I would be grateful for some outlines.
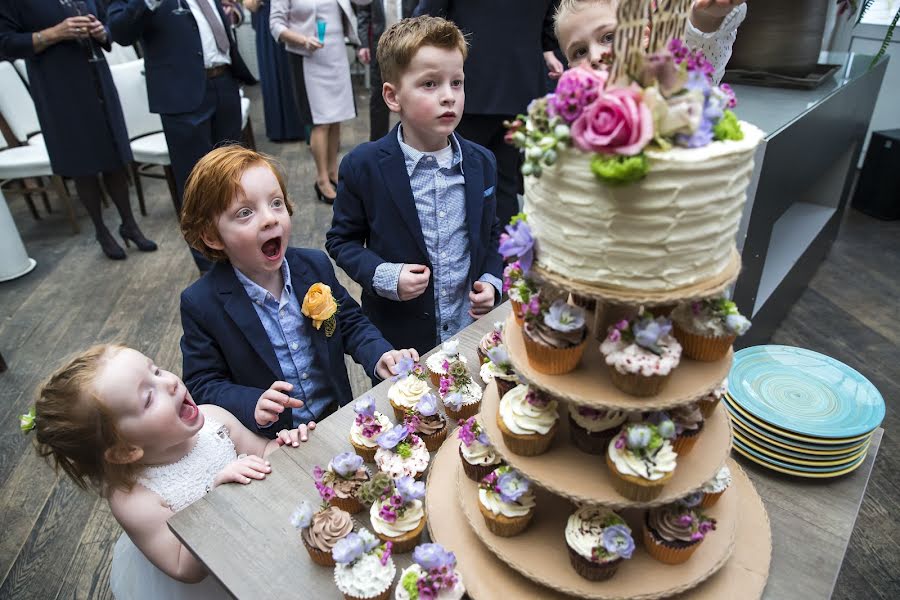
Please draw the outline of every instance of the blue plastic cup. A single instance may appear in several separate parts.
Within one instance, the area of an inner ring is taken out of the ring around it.
[[[317,19],[316,21],[317,33],[318,39],[320,43],[324,44],[325,40],[325,37],[327,21],[323,19]]]

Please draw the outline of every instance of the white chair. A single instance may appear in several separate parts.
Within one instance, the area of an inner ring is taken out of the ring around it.
[[[251,100],[243,95],[243,90],[241,90],[241,103],[242,123],[241,127],[242,131],[242,142],[244,146],[256,151],[255,137],[250,116],[250,110]]]
[[[148,102],[143,59],[122,63],[109,66],[120,100],[131,145],[134,162],[131,167],[139,202],[139,207],[142,215],[147,215],[140,177],[163,179],[167,181],[173,204],[177,207],[177,191],[167,144],[159,115],[150,112]],[[162,167],[163,175],[149,171],[154,167]]]
[[[26,64],[24,59],[15,59],[13,62],[15,68],[24,82],[27,84],[31,83],[29,81]]]
[[[106,56],[105,57],[109,66],[140,60],[133,46],[123,46],[117,43],[113,42],[109,51],[105,51]]]
[[[0,112],[4,117],[12,133],[20,144],[27,144],[30,136],[40,132],[40,125],[35,107],[29,91],[22,80],[13,64],[9,62],[0,62],[0,87],[3,91],[0,95]]]

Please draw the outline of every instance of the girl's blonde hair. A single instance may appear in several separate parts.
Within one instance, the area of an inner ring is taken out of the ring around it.
[[[55,372],[40,386],[35,403],[34,433],[39,454],[50,462],[57,472],[61,469],[67,475],[82,489],[92,489],[103,495],[116,488],[129,489],[133,486],[139,466],[135,464],[118,464],[108,461],[107,450],[118,447],[127,447],[127,442],[121,438],[114,417],[94,393],[94,382],[99,371],[113,354],[126,348],[120,345],[104,344],[92,347],[76,356]]]

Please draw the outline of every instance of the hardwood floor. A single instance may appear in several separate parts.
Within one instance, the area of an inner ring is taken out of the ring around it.
[[[35,222],[20,198],[9,198],[10,207],[29,253],[39,264],[30,275],[0,285],[0,349],[10,368],[0,376],[0,503],[0,599],[110,598],[107,585],[112,548],[120,532],[105,503],[55,475],[35,453],[29,440],[18,431],[17,416],[27,410],[37,384],[66,356],[100,341],[118,341],[137,348],[173,370],[180,373],[178,295],[197,275],[180,234],[164,182],[144,180],[150,215],[139,220],[145,233],[161,245],[157,253],[143,254],[131,250],[127,261],[111,262],[102,256],[83,210],[78,209],[83,233],[73,237],[61,206]],[[862,372],[878,386],[889,405],[881,449],[834,596],[841,599],[900,597],[897,562],[900,551],[898,488],[898,417],[893,405],[900,396],[900,331],[897,327],[896,300],[900,295],[900,222],[883,223],[851,211],[826,262],[773,338],[773,342],[802,346],[837,357]],[[273,144],[266,141],[258,88],[248,89],[259,148],[280,158],[297,208],[293,220],[292,244],[322,248],[332,209],[314,200],[312,159],[305,144]],[[362,115],[342,132],[344,152],[368,137],[365,93],[356,96]],[[355,364],[351,371],[355,394],[363,392],[369,382]],[[119,223],[113,207],[103,213],[111,229]]]

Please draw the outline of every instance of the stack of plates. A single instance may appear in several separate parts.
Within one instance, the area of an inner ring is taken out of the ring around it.
[[[779,472],[810,478],[836,477],[853,471],[864,461],[869,445],[871,433],[878,427],[885,415],[884,400],[876,388],[857,371],[832,358],[812,351],[788,346],[767,345],[747,348],[737,352],[728,380],[728,392],[722,400],[732,418],[735,450],[747,459]]]

